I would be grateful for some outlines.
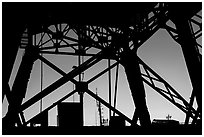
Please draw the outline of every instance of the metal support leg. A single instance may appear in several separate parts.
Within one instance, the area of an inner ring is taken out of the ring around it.
[[[27,88],[28,80],[29,82],[30,75],[34,62],[37,58],[38,50],[34,47],[30,45],[28,45],[25,50],[25,53],[22,59],[21,65],[20,66],[15,80],[13,85],[11,94],[10,95],[10,99],[9,104],[8,111],[3,121],[3,126],[8,127],[14,127],[15,125],[15,123],[19,123],[20,119],[19,118],[18,112],[22,103],[23,99],[25,96]]]
[[[177,17],[179,18],[174,18],[173,22],[174,21],[175,22],[179,37],[179,42],[181,46],[186,63],[191,81],[193,88],[193,95],[191,99],[191,102],[193,102],[192,99],[194,99],[193,96],[195,96],[197,102],[198,108],[202,108],[202,84],[201,86],[202,80],[202,67],[200,61],[199,63],[199,58],[196,49],[196,41],[197,40],[193,39],[190,28],[190,24],[189,24],[188,20],[181,18]],[[201,113],[201,109],[198,109],[199,112],[197,113]],[[188,114],[186,118],[187,118],[186,123],[188,122]],[[192,104],[194,103],[190,103]]]
[[[83,126],[84,125],[83,110],[83,102],[84,92],[88,90],[88,83],[86,82],[78,82],[76,85],[76,90],[77,90],[80,97],[80,104],[82,112],[80,120],[81,119],[82,120],[80,124],[82,124],[79,126]]]
[[[84,124],[83,111],[83,97],[84,93],[82,92],[79,93],[80,99],[80,104],[82,112],[82,116],[81,114],[82,118],[80,119],[82,119],[80,127],[81,126],[85,125]]]
[[[137,122],[138,117],[139,118],[141,126],[148,126],[151,124],[150,117],[146,103],[145,95],[145,91],[141,75],[139,66],[139,62],[137,60],[137,56],[134,52],[130,51],[127,52],[123,54],[125,55],[122,58],[122,65],[124,66],[127,78],[131,91],[134,103],[136,108],[133,118],[134,122]],[[133,61],[135,62],[132,62]]]
[[[195,96],[195,92],[193,90],[190,98],[190,106],[193,106],[193,104]],[[190,112],[191,114],[190,109],[186,115],[185,124],[186,125],[188,125],[190,117]]]
[[[109,103],[111,106],[111,70],[110,68],[108,72],[109,84]],[[111,109],[109,107],[109,121],[111,117]],[[108,69],[110,66],[110,59],[108,59]]]
[[[116,70],[116,75],[115,84],[115,88],[114,101],[114,108],[116,108],[116,102],[117,94],[118,80],[118,73],[119,69],[119,65],[118,63]],[[115,116],[115,112],[114,111],[113,116]]]

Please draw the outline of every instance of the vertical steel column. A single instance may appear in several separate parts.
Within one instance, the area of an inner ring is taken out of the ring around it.
[[[119,64],[117,64],[116,73],[115,85],[115,89],[114,100],[114,108],[116,108],[116,102],[117,94],[118,80],[118,74],[119,68]],[[113,112],[113,116],[115,116],[115,112]]]
[[[136,53],[135,50],[130,50],[129,46],[128,33],[128,28],[124,26],[123,27],[124,35],[120,38],[122,39],[121,43],[124,49],[124,51],[121,57],[121,62],[125,70],[125,71],[129,85],[133,99],[135,107],[135,111],[132,120],[134,124],[131,125],[137,124],[137,120],[139,119],[140,121],[140,125],[143,127],[149,126],[151,124],[150,117],[146,103],[146,100],[145,91],[141,74],[139,64],[138,58]]]
[[[40,89],[42,93],[43,90],[43,63],[42,59],[40,64],[41,70],[41,80]],[[40,112],[42,112],[43,106],[43,97],[40,101]],[[33,36],[35,36],[34,40],[35,39],[34,41],[36,46],[36,35]],[[41,53],[42,58],[43,57],[43,53]],[[41,38],[41,43],[42,44],[43,43],[42,40]],[[42,34],[41,32],[41,37],[42,39]],[[42,46],[43,48],[43,45]]]
[[[177,7],[176,8],[174,3],[169,3],[168,6],[170,19],[173,21],[176,27],[178,35],[178,39],[177,41],[181,46],[185,60],[189,75],[192,85],[193,88],[192,93],[190,100],[190,104],[193,105],[194,99],[196,99],[198,107],[197,111],[201,119],[202,105],[202,65],[199,61],[199,56],[197,53],[196,48],[196,39],[193,38],[193,35],[191,31],[191,27],[189,21],[190,18],[195,14],[202,9],[202,5],[201,3],[197,3],[181,4]],[[189,109],[189,113],[186,116],[186,118],[185,123],[188,124],[189,120],[189,116],[191,112]],[[193,121],[197,121],[197,116],[196,116]],[[182,5],[184,8],[180,9]],[[177,11],[180,10],[179,12]]]
[[[80,106],[81,112],[80,110],[81,115],[79,116],[81,117],[80,120],[81,118],[80,126],[83,126],[84,125],[83,112],[83,98],[84,92],[88,90],[88,83],[86,82],[78,82],[76,85],[76,89],[80,97]]]
[[[83,126],[84,125],[83,112],[83,96],[84,92],[83,91],[79,91],[80,100],[80,104],[82,111],[82,121],[80,126]],[[81,64],[81,60],[80,51],[79,53],[78,61],[79,65],[78,63],[79,67]],[[79,75],[79,84],[81,81],[81,72]],[[80,49],[80,44],[79,46],[79,51]],[[83,90],[81,87],[80,90]]]
[[[82,118],[82,121],[80,126],[83,126],[84,124],[83,111],[83,98],[84,92],[80,92],[79,95],[80,93],[80,102],[81,106],[80,104],[82,111],[82,116],[81,114]]]
[[[198,113],[201,113],[202,103],[202,84],[201,86],[202,78],[202,67],[200,61],[199,63],[199,58],[196,49],[196,41],[197,40],[193,39],[190,28],[190,25],[187,19],[178,16],[174,18],[174,20],[179,36],[179,42],[181,46],[185,60],[188,70],[192,85],[193,89],[192,92],[193,92],[191,97],[190,100],[191,105],[193,105],[193,101],[195,96],[197,102],[198,108]],[[189,116],[187,113],[186,120],[186,124],[187,124],[189,120]],[[195,119],[197,119],[196,117]]]
[[[108,73],[109,85],[109,103],[111,106],[111,69],[109,69]],[[111,109],[109,107],[109,120],[110,122],[111,114]],[[108,59],[108,68],[110,68],[110,63],[110,59]]]
[[[22,61],[21,63],[17,74],[13,85],[11,95],[10,97],[12,101],[9,102],[8,111],[3,121],[3,125],[5,128],[8,127],[14,127],[15,125],[15,123],[19,123],[20,120],[19,117],[18,113],[17,113],[19,110],[26,93],[28,81],[29,81],[31,71],[34,63],[37,58],[38,50],[36,47],[32,46],[32,35],[31,35],[28,30],[28,37],[29,41],[27,47],[26,45],[24,56],[22,57]]]
[[[141,75],[139,66],[139,62],[138,62],[136,53],[135,53],[132,51],[126,51],[123,56],[122,59],[122,65],[124,66],[127,78],[132,95],[135,106],[136,107],[135,112],[133,118],[134,123],[135,121],[136,123],[139,118],[141,126],[148,126],[151,124],[150,117],[146,103],[145,91]]]
[[[82,120],[80,124],[82,124],[79,126],[83,126],[84,125],[83,110],[83,97],[84,91],[82,91],[84,89],[80,88],[79,89],[80,91],[78,91],[80,98],[80,104],[82,112],[82,116],[81,114]],[[82,65],[81,64],[81,54],[83,49],[82,48],[80,44],[78,46],[78,66]],[[83,41],[83,31],[79,32],[82,34],[79,34],[79,39],[80,37]],[[79,73],[79,83],[81,83],[81,73]]]

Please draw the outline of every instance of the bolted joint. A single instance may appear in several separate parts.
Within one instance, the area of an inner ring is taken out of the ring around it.
[[[76,85],[76,89],[78,92],[78,93],[83,95],[84,92],[88,91],[88,83],[86,82],[78,82]]]

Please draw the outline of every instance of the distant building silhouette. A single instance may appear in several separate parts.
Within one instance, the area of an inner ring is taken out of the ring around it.
[[[166,126],[174,126],[179,125],[179,121],[175,120],[161,119],[155,119],[152,121],[152,125],[158,125],[163,126],[161,125]]]

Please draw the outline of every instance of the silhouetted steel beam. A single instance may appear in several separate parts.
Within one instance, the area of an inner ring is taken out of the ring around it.
[[[108,70],[108,74],[109,88],[109,103],[111,106],[111,87],[112,89],[111,84],[111,69]],[[111,110],[109,107],[109,121],[111,118]],[[108,60],[108,68],[110,68],[111,63],[109,58]]]
[[[122,113],[113,107],[108,103],[98,96],[91,91],[89,90],[85,92],[87,93],[94,98],[100,102],[104,105],[109,108],[117,114],[122,117],[131,124],[133,124],[134,126],[138,126],[136,123],[132,123],[134,122]]]
[[[157,30],[161,27],[155,22],[153,25],[149,26],[148,27],[145,31],[142,32],[144,33],[138,33],[133,31],[132,39],[134,43],[134,48],[132,49],[136,52],[137,49],[146,41],[156,32],[157,32]]]
[[[66,74],[65,72],[60,69],[52,63],[42,56],[39,55],[38,58],[50,67],[56,71],[63,76],[67,75]]]
[[[175,17],[181,17],[183,19],[189,19],[195,15],[201,10],[202,10],[202,3],[200,2],[184,2],[186,3],[181,2],[177,3],[176,1],[176,3],[172,2],[167,3],[168,5],[168,9],[170,12],[174,12],[174,16],[173,14],[170,16]],[[183,16],[180,16],[181,15]]]
[[[42,56],[41,57],[40,54],[38,58],[50,67],[56,71],[63,76],[66,76],[66,73],[60,69],[52,63]],[[71,79],[70,81],[76,84],[77,82],[75,79]]]
[[[114,108],[116,108],[116,102],[117,94],[118,82],[118,78],[119,68],[119,64],[117,64],[116,71],[116,75],[115,84],[115,88],[114,101]],[[115,112],[114,111],[113,116],[115,116]]]
[[[42,43],[42,42],[40,43],[42,44],[38,45],[40,47],[53,40],[52,39],[51,37],[50,39],[49,39],[46,41]],[[48,36],[49,36],[49,35],[48,34]]]
[[[202,75],[201,77],[202,71],[202,67],[200,62],[199,61],[199,57],[196,50],[197,42],[196,44],[196,39],[193,38],[190,28],[190,25],[187,18],[182,18],[182,15],[184,14],[178,14],[172,11],[172,20],[175,24],[178,32],[179,37],[178,41],[181,46],[185,60],[188,70],[191,81],[193,87],[193,91],[191,92],[195,92],[195,95],[198,106],[198,113],[201,113],[202,103]]]
[[[62,37],[65,39],[79,43],[78,42],[80,41],[77,39],[73,38],[63,35]],[[52,30],[46,29],[45,32],[52,35],[55,35],[57,33],[50,31]]]
[[[25,126],[26,125],[31,121],[37,117],[42,113],[48,111],[63,101],[71,96],[77,92],[76,90],[75,90],[71,92],[66,95],[57,101],[53,103],[53,104],[45,109],[41,112],[36,115],[32,118],[25,122]]]
[[[14,127],[16,122],[20,123],[19,120],[20,120],[19,118],[18,111],[21,105],[26,93],[28,81],[29,81],[31,71],[34,63],[37,59],[37,55],[38,53],[36,47],[32,47],[30,43],[28,44],[25,50],[25,53],[23,57],[18,71],[12,88],[12,92],[9,93],[9,102],[8,111],[4,119],[5,119],[3,123],[4,126],[9,126]],[[30,38],[29,40],[31,40]]]
[[[124,66],[125,70],[125,71],[129,85],[134,103],[135,107],[135,112],[133,117],[133,121],[136,123],[137,123],[137,119],[139,118],[141,126],[145,127],[150,125],[151,124],[150,117],[146,103],[146,98],[145,91],[141,75],[139,65],[138,59],[136,54],[132,51],[126,51],[122,57],[121,58],[122,65]]]
[[[9,104],[10,102],[11,101],[12,101],[11,97],[11,93],[10,88],[8,83],[6,84],[5,82],[5,88],[2,88],[2,104],[5,96],[6,97]]]
[[[115,63],[101,72],[96,75],[87,81],[87,83],[90,83],[96,79],[101,76],[105,73],[110,69],[114,68],[115,66],[119,64],[119,62],[117,62]]]
[[[101,60],[102,60],[103,54],[103,52],[99,52],[96,56],[93,56],[93,57],[89,59],[81,65],[64,76],[56,81],[52,84],[46,88],[41,92],[36,95],[29,100],[23,104],[22,104],[20,109],[19,112],[24,110],[35,103],[36,102],[38,101],[52,92],[64,84],[72,79],[80,73],[81,73],[87,69]]]
[[[59,48],[66,48],[70,47],[73,48],[73,46],[78,46],[79,44],[78,43],[72,44],[70,44],[66,42],[66,45],[62,45],[61,43],[58,47]],[[48,46],[40,48],[41,51],[46,50],[52,49],[56,49],[56,47],[51,45],[49,46]],[[74,50],[76,50],[75,48]]]
[[[154,89],[160,94],[163,96],[177,107],[185,113],[187,114],[188,112],[186,111],[190,110],[191,114],[189,115],[193,118],[195,115],[196,111],[182,96],[172,87],[161,77],[148,66],[138,57],[140,63],[143,67],[146,70],[150,72],[153,76],[157,78],[157,79],[154,78],[149,76],[148,78],[151,79],[158,81],[164,84],[167,90],[168,89],[171,91],[165,91],[162,89],[158,87],[157,88],[153,81],[149,80],[153,83],[151,83],[144,78],[143,79],[144,82],[148,84],[148,85]],[[184,106],[180,104],[178,103],[180,102],[175,102],[177,101],[173,99],[175,98],[178,99],[183,102]],[[167,95],[167,94],[171,96],[169,98]],[[173,93],[173,94],[171,93],[172,91]],[[142,76],[144,76],[143,74]],[[147,78],[147,75],[146,76]]]
[[[193,103],[195,99],[195,93],[196,92],[192,91],[189,104],[191,105],[189,106],[193,106]],[[185,124],[186,125],[190,124],[189,123],[190,117],[190,113],[191,113],[189,108],[187,115],[186,113]],[[194,90],[194,89],[193,88],[193,90]]]
[[[62,52],[48,51],[40,51],[40,53],[46,54],[59,55],[69,55],[78,56],[79,54],[78,53],[68,52]],[[97,54],[83,53],[85,54],[81,54],[81,55],[86,56],[93,56]]]

